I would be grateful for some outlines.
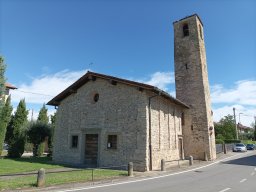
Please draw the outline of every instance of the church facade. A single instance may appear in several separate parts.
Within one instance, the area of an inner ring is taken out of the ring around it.
[[[51,100],[48,105],[58,106],[57,119],[54,138],[53,161],[62,163],[100,167],[125,165],[129,162],[133,162],[136,171],[146,171],[160,169],[161,158],[168,161],[182,159],[190,155],[200,159],[212,159],[216,158],[214,131],[211,114],[210,103],[210,97],[203,39],[199,39],[202,32],[202,23],[197,15],[192,15],[174,23],[175,39],[175,75],[177,100],[165,92],[153,86],[93,72],[88,72],[73,84]]]

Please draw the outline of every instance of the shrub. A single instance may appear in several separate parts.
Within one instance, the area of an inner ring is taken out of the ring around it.
[[[33,156],[39,156],[39,148],[41,143],[44,142],[47,136],[50,136],[51,133],[49,125],[44,123],[38,122],[31,124],[28,130],[28,134],[27,132],[29,142],[33,143]]]
[[[20,158],[24,152],[24,148],[26,141],[26,140],[25,136],[20,135],[19,137],[16,137],[16,140],[12,142],[9,146],[8,153],[8,157],[13,158]]]
[[[41,143],[40,144],[38,148],[38,155],[39,157],[43,156],[43,155],[45,148],[45,141],[44,141]]]
[[[26,143],[25,146],[25,151],[28,152],[32,152],[33,150],[33,144],[31,143]]]
[[[231,139],[226,139],[223,141],[227,144],[236,143],[241,143],[241,140]]]
[[[218,144],[224,144],[224,141],[221,139],[215,139],[215,143]]]

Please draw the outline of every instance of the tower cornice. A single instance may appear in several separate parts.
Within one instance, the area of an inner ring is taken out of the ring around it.
[[[187,16],[179,20],[173,22],[173,24],[174,24],[181,21],[188,19],[188,18],[196,16],[200,22],[203,27],[203,22],[202,21],[198,15],[199,14],[192,14],[194,15]]]

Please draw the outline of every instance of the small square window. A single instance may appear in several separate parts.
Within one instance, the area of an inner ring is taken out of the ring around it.
[[[117,135],[108,135],[108,139],[107,146],[108,149],[117,149]]]
[[[78,146],[78,136],[77,135],[74,135],[72,136],[71,145],[72,148],[77,148]]]

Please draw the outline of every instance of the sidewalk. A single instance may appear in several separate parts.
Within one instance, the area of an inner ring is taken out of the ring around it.
[[[230,152],[226,154],[219,154],[217,155],[217,159],[213,161],[202,161],[194,160],[194,164],[190,167],[187,160],[186,160],[180,163],[180,166],[176,165],[177,166],[174,165],[168,166],[168,162],[166,165],[166,171],[154,170],[155,171],[141,172],[134,172],[134,177],[122,177],[113,179],[109,179],[92,182],[74,183],[51,186],[42,188],[38,188],[11,190],[13,191],[17,191],[21,192],[22,191],[27,192],[38,191],[42,192],[47,191],[60,191],[67,190],[72,191],[72,189],[79,188],[90,187],[102,184],[111,184],[123,182],[132,181],[143,179],[171,174],[173,174],[186,171],[198,169],[203,166],[210,165],[208,164],[216,163],[226,158],[231,157],[237,154],[237,153]]]

